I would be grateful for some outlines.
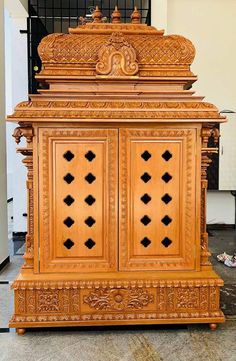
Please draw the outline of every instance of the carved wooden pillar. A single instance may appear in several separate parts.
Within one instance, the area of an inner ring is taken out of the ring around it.
[[[206,228],[206,209],[207,189],[208,185],[207,174],[207,169],[212,162],[211,157],[211,153],[218,153],[218,148],[209,148],[208,145],[209,138],[212,136],[214,137],[214,143],[216,144],[218,143],[219,133],[218,129],[214,128],[214,125],[210,124],[205,124],[207,125],[203,125],[201,134],[202,140],[202,152],[201,175],[201,266],[208,266],[212,267],[210,262],[208,258],[211,254],[208,248],[208,234]]]
[[[33,128],[30,126],[25,127],[21,126],[16,128],[12,136],[15,137],[16,143],[19,144],[22,137],[25,137],[27,142],[27,148],[18,148],[16,152],[20,153],[25,157],[22,162],[26,166],[28,171],[27,174],[27,179],[26,183],[27,189],[27,209],[28,219],[27,226],[26,245],[24,257],[25,263],[23,266],[24,269],[33,269],[34,263],[34,243],[33,239],[34,227],[34,211],[33,180],[33,150],[32,146],[33,132]]]

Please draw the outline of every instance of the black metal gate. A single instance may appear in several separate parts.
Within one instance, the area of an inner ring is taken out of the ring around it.
[[[151,7],[151,0],[29,0],[28,36],[29,68],[29,93],[37,93],[37,88],[40,86],[35,79],[35,75],[41,68],[41,63],[37,52],[37,48],[42,38],[47,35],[54,32],[67,33],[69,27],[77,27],[79,16],[84,17],[88,14],[91,14],[97,4],[102,11],[103,15],[109,19],[116,5],[117,5],[122,15],[122,22],[130,22],[130,16],[135,6],[137,6],[142,16],[142,22],[150,25],[151,17],[150,11]]]

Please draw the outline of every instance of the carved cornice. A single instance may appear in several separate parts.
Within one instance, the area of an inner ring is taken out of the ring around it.
[[[122,122],[122,119],[204,119],[214,119],[215,121],[225,119],[219,113],[217,108],[210,103],[194,101],[190,102],[182,101],[169,101],[171,102],[163,101],[164,102],[156,101],[93,101],[55,100],[48,101],[44,100],[34,100],[27,102],[22,102],[16,107],[13,115],[8,117],[9,120],[32,119],[46,118],[65,119],[77,119],[78,121],[81,119],[118,119]],[[210,132],[207,128],[207,135],[203,133],[203,137],[207,137],[216,132],[212,128]]]
[[[9,117],[8,120],[19,119],[40,119],[44,118],[49,119],[75,119],[79,122],[80,119],[117,119],[122,121],[122,119],[189,119],[213,119],[215,120],[220,119],[218,112],[204,111],[153,111],[140,111],[106,110],[86,110],[88,111],[80,110],[67,110],[33,110],[15,111],[14,115]]]
[[[42,100],[36,100],[27,102],[29,101],[22,102],[17,105],[16,110],[22,109],[35,109],[35,110],[43,108],[52,109],[52,108],[61,109],[65,108],[68,109],[120,109],[152,109],[177,109],[194,110],[198,109],[200,110],[219,111],[213,104],[205,102],[199,102],[193,101],[189,102],[179,101],[180,102],[172,101],[168,102],[164,101],[163,102],[153,101],[93,101],[79,101],[69,100],[65,101],[59,100],[48,101]],[[211,128],[211,133],[213,131]]]

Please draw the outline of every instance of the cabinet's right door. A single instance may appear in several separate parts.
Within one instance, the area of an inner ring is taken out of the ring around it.
[[[141,270],[193,270],[199,268],[200,228],[199,221],[200,199],[200,137],[197,128],[190,127],[186,129],[167,128],[163,129],[120,129],[120,243],[119,262],[120,270],[128,270],[132,271]]]

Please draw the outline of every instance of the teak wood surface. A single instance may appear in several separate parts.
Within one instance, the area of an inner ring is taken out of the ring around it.
[[[210,154],[218,150],[218,131],[215,124],[225,121],[214,105],[204,102],[202,97],[194,95],[194,91],[188,90],[197,77],[189,69],[196,53],[190,41],[181,36],[164,36],[164,32],[139,23],[139,12],[134,10],[131,24],[121,24],[118,9],[113,13],[113,24],[101,23],[101,12],[97,8],[93,15],[94,21],[69,30],[69,34],[51,34],[42,40],[39,51],[43,66],[37,78],[47,86],[31,97],[29,101],[20,103],[8,120],[20,123],[14,133],[17,144],[25,136],[27,147],[16,150],[25,156],[23,162],[28,171],[27,187],[28,193],[28,230],[26,244],[25,263],[13,285],[15,300],[15,311],[9,326],[17,328],[19,334],[24,334],[26,328],[64,326],[135,324],[208,323],[213,330],[225,317],[219,307],[219,289],[224,283],[213,270],[209,261],[208,238],[206,230],[206,171],[211,161]],[[208,147],[209,137],[216,143],[212,149]]]

